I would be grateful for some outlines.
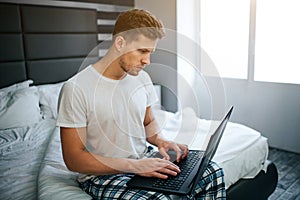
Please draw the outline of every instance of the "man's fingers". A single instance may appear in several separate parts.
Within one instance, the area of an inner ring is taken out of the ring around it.
[[[182,157],[182,153],[181,149],[177,148],[180,150],[176,150],[176,155],[177,153],[176,160],[178,163]]]
[[[181,172],[178,166],[166,160],[163,161],[167,161],[166,162],[164,167],[159,169],[157,172],[161,173],[165,175],[168,175],[175,176],[179,173]]]
[[[148,168],[149,169],[145,168],[142,172],[138,173],[143,176],[151,177],[155,177],[165,179],[169,178],[167,177],[170,176],[175,176],[179,173],[181,172],[178,166],[171,162],[167,160],[158,158],[153,158],[155,159],[150,159],[152,167]]]
[[[169,160],[170,160],[170,157],[164,148],[161,148],[159,151],[160,154],[162,155],[164,159]]]
[[[166,173],[164,172],[170,172],[170,170],[174,172],[179,173],[180,171],[179,167],[173,163],[167,160],[160,159],[159,164],[161,166],[159,170],[158,171]],[[174,175],[173,172],[172,174]]]
[[[180,147],[183,151],[182,158],[185,158],[187,156],[188,152],[188,146],[184,144],[181,144],[179,145]]]
[[[168,175],[157,172],[153,172],[152,175],[152,176],[163,179],[167,179],[168,177]]]

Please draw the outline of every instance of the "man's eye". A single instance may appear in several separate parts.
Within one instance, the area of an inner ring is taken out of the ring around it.
[[[148,51],[144,49],[140,49],[140,52],[143,53],[147,53]]]

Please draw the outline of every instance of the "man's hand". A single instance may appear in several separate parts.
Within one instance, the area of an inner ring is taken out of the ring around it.
[[[158,147],[158,149],[163,158],[170,161],[170,157],[167,152],[170,150],[174,150],[176,153],[176,161],[179,162],[181,158],[182,159],[186,157],[188,153],[188,146],[184,144],[178,144],[174,142],[166,140],[160,135],[160,129],[157,124],[155,120],[153,113],[152,115],[152,110],[150,106],[148,108],[147,106],[144,122],[145,129],[147,137],[147,141],[152,144]]]
[[[134,164],[134,168],[133,172],[141,176],[150,177],[155,177],[165,179],[169,178],[168,177],[168,175],[175,176],[179,173],[180,173],[180,170],[178,166],[171,162],[167,160],[158,158],[143,158],[145,159],[136,160]]]
[[[163,141],[158,144],[158,149],[160,153],[166,160],[170,160],[170,157],[167,152],[170,150],[174,150],[176,153],[176,161],[178,162],[182,159],[183,159],[187,156],[188,152],[188,146],[184,144],[178,144],[174,142],[170,141]]]

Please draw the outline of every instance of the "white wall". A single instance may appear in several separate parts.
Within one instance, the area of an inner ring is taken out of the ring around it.
[[[166,35],[158,44],[155,52],[151,57],[151,65],[145,68],[145,69],[150,75],[154,83],[160,84],[163,86],[162,91],[162,103],[166,110],[176,112],[177,110],[177,57],[176,53],[177,49],[176,40],[176,0],[135,0],[135,7],[148,10],[160,19],[163,23],[166,30]]]

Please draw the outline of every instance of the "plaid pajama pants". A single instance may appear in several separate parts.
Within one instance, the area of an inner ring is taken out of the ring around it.
[[[107,175],[94,177],[83,182],[79,183],[81,188],[87,193],[92,196],[93,199],[104,200],[116,199],[145,200],[151,199],[154,200],[163,200],[180,199],[184,199],[184,197],[166,195],[158,192],[136,189],[129,189],[126,185],[133,175],[131,174],[117,174],[115,175]],[[222,169],[218,167],[218,165],[211,161],[208,166],[201,179],[198,183],[196,188],[194,192],[194,199],[209,200],[217,199],[222,200],[226,199],[226,195],[224,179],[224,175]]]

